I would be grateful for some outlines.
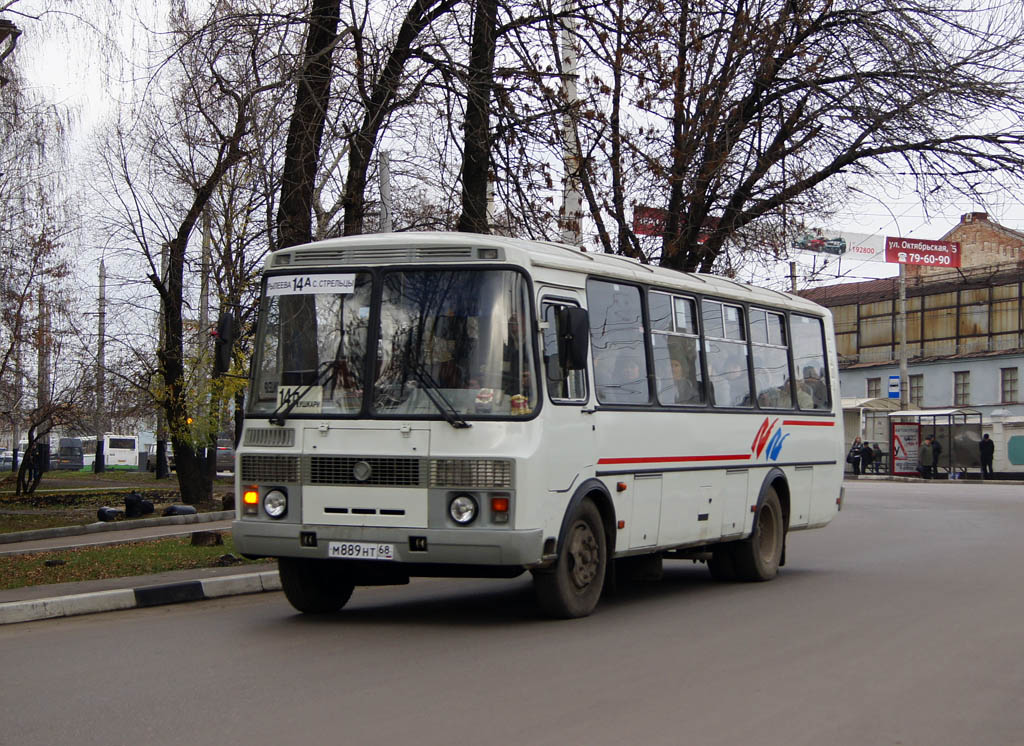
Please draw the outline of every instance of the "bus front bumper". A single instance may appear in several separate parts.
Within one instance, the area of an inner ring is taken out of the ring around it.
[[[387,545],[394,559],[382,561],[413,565],[434,564],[440,565],[497,566],[529,568],[542,565],[543,533],[541,529],[522,530],[496,529],[434,529],[345,526],[305,526],[300,524],[245,520],[236,520],[231,524],[235,548],[244,555],[251,557],[293,557],[319,559],[337,558],[338,544]]]

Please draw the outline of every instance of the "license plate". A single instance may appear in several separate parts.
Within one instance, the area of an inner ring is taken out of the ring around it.
[[[394,545],[366,542],[333,542],[328,543],[328,558],[375,560],[395,560]]]

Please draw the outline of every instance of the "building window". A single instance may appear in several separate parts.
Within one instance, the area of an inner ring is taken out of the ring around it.
[[[970,375],[969,371],[954,371],[954,406],[961,407],[968,406],[970,395]]]
[[[877,398],[881,396],[881,378],[867,378],[867,398]]]
[[[1015,367],[1001,369],[1001,402],[1007,404],[1017,403],[1018,397],[1018,369]]]
[[[923,393],[924,389],[923,374],[918,374],[914,375],[909,375],[910,393],[910,404],[917,409],[923,407]]]

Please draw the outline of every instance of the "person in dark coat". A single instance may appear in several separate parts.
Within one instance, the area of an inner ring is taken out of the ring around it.
[[[994,443],[986,432],[979,444],[981,466],[983,479],[993,478]]]
[[[852,467],[854,475],[859,475],[860,473],[862,443],[861,439],[858,435],[853,442],[847,456],[847,461]]]
[[[861,465],[861,474],[868,474],[873,458],[873,452],[869,443],[864,443],[860,451]]]
[[[935,463],[934,458],[934,452],[932,439],[929,435],[919,449],[918,456],[922,478],[931,480]]]

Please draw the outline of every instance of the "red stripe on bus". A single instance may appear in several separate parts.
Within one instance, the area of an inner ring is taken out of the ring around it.
[[[783,421],[782,425],[805,426],[832,427],[836,423],[832,421],[816,421],[794,420],[790,420],[786,421]]]
[[[610,458],[603,458],[599,459],[598,464],[635,464],[658,463],[699,462],[707,461],[730,460],[748,460],[751,458],[750,454],[737,454],[733,455],[717,455],[695,456],[663,457]]]

